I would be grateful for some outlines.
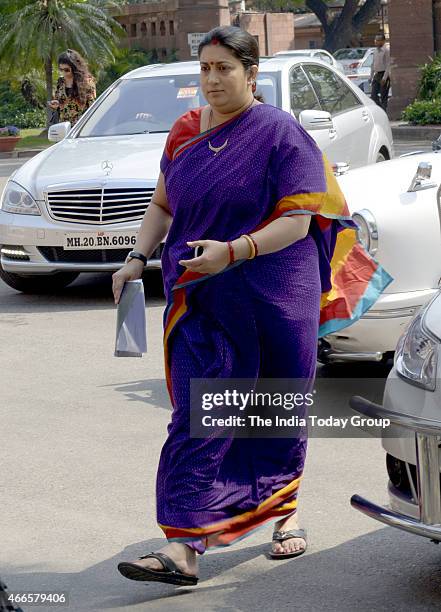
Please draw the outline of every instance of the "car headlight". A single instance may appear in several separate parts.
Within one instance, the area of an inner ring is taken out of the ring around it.
[[[13,181],[9,181],[7,184],[3,193],[1,204],[1,209],[6,212],[19,214],[40,215],[41,213],[35,200],[25,188]]]
[[[358,225],[358,229],[357,233],[359,241],[362,245],[372,256],[376,254],[378,247],[378,231],[375,218],[369,210],[363,208],[363,210],[355,212],[352,216],[353,221]]]
[[[407,331],[401,336],[396,350],[395,359],[395,366],[399,375],[404,378],[410,383],[428,390],[434,391],[436,386],[437,364],[438,354],[438,343],[430,336],[425,331],[422,323],[424,314],[426,309],[422,308],[412,321]]]

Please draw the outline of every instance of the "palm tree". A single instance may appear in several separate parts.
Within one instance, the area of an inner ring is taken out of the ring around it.
[[[44,66],[47,99],[53,99],[53,64],[58,54],[68,48],[74,49],[97,65],[113,60],[118,35],[125,35],[124,29],[110,16],[109,9],[119,7],[123,0],[2,0],[0,10],[0,62],[11,71]],[[51,113],[48,109],[48,121]]]

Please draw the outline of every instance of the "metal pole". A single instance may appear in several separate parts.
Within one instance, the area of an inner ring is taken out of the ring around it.
[[[438,436],[425,434],[415,432],[417,468],[417,479],[418,499],[421,522],[428,525],[436,525],[441,524],[441,504],[440,473],[438,441]]]

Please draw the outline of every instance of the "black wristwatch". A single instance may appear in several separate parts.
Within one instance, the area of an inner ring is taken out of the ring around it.
[[[147,264],[147,257],[140,252],[136,251],[130,251],[127,256],[125,262],[126,263],[130,263],[128,262],[132,259],[138,259],[142,261],[145,267]]]

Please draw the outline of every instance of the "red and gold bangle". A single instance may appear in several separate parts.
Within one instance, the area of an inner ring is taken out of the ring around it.
[[[229,264],[235,263],[233,262],[235,261],[234,254],[234,250],[231,241],[227,241],[227,244],[229,252]]]
[[[257,244],[255,240],[251,234],[248,234],[249,237],[252,241],[254,246],[255,252],[255,258],[258,254],[258,249]]]
[[[247,234],[243,234],[241,237],[245,238],[250,248],[250,254],[248,258],[246,259],[252,259],[256,256],[255,245],[254,247],[254,242],[251,237]]]

